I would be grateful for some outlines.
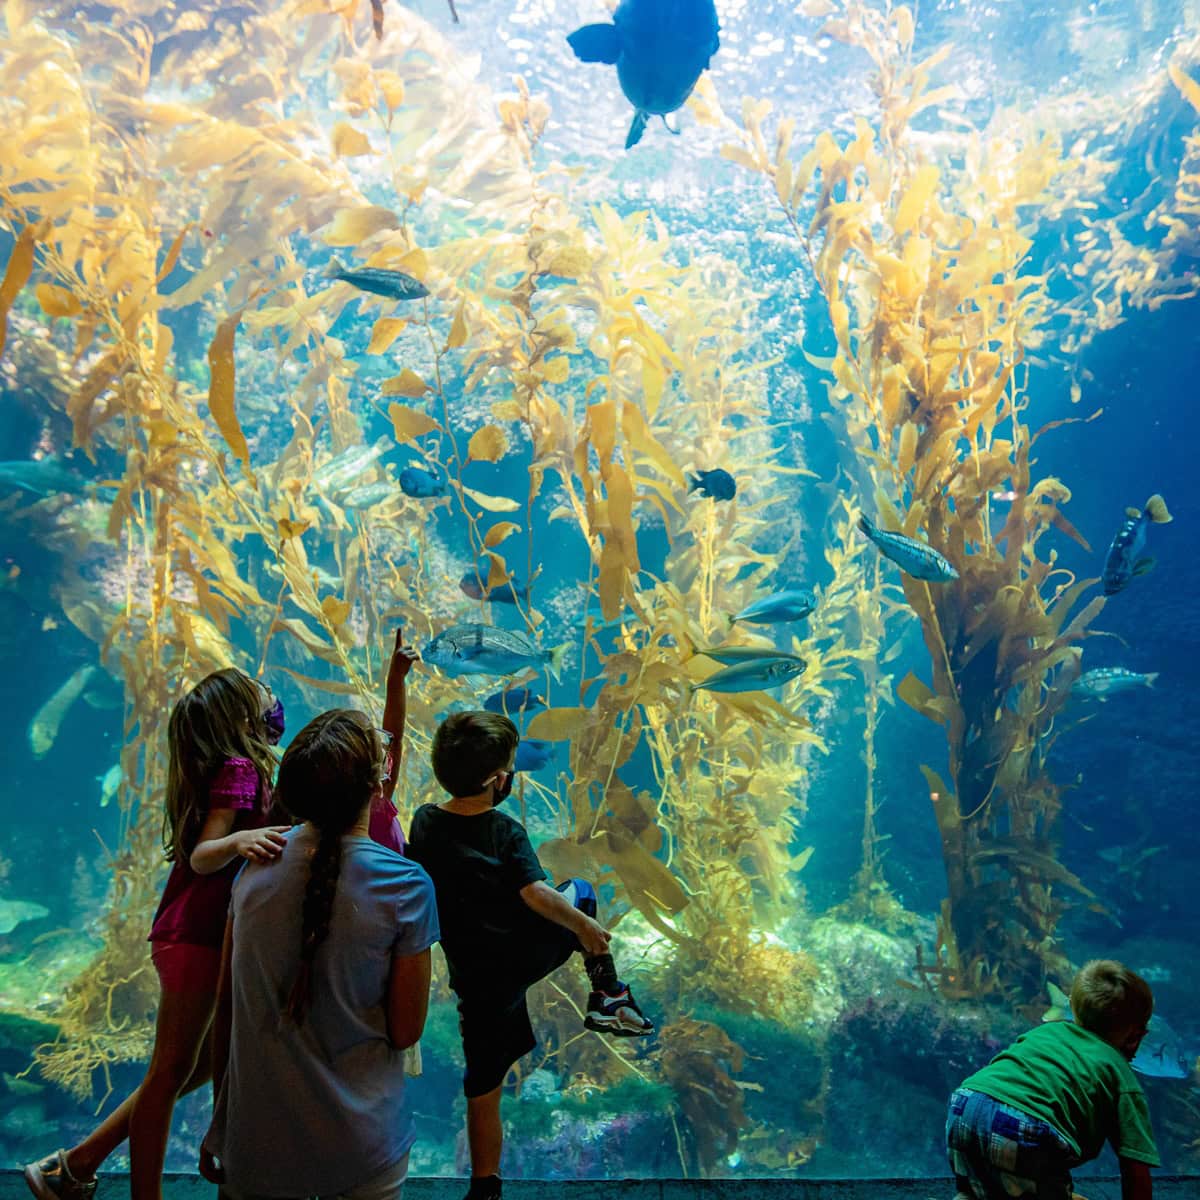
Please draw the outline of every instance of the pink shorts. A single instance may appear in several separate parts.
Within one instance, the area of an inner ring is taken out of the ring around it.
[[[188,943],[178,943],[155,941],[152,945],[152,962],[158,974],[162,992],[216,993],[222,952],[218,947]]]

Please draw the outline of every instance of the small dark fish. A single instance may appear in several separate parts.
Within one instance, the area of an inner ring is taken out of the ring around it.
[[[812,613],[817,605],[814,593],[806,590],[791,589],[777,592],[752,603],[736,614],[730,616],[730,624],[740,621],[758,624],[769,624],[802,620]]]
[[[372,18],[372,25],[374,34],[377,40],[382,40],[384,29],[384,19],[383,0],[371,0]]]
[[[1141,555],[1145,545],[1147,528],[1150,523],[1169,523],[1172,518],[1161,495],[1156,494],[1150,497],[1143,511],[1131,507],[1126,510],[1126,517],[1110,546],[1103,570],[1103,590],[1106,597],[1120,592],[1133,577],[1147,573],[1155,564],[1155,558]]]
[[[460,588],[466,596],[476,600],[485,599],[489,602],[516,605],[529,603],[529,590],[527,585],[523,585],[515,575],[507,582],[487,589],[487,570],[483,569],[479,572],[467,571],[459,581]]]
[[[958,571],[943,554],[925,543],[901,533],[879,530],[865,515],[859,517],[859,528],[879,549],[884,556],[897,564],[906,573],[917,579],[929,582],[948,582],[959,578]]]
[[[568,43],[580,61],[616,65],[620,87],[636,111],[624,146],[627,150],[639,142],[651,115],[665,116],[682,108],[719,46],[719,25],[713,0],[621,0],[609,24],[587,24],[568,36]]]
[[[523,738],[519,743],[517,748],[514,765],[514,771],[536,771],[545,766],[554,757],[554,751],[551,743],[544,740]]]
[[[414,300],[430,295],[428,289],[414,277],[398,270],[372,267],[347,269],[334,256],[323,272],[327,278],[346,282],[361,290],[393,300]]]
[[[446,480],[421,467],[408,465],[399,472],[398,483],[402,491],[407,495],[414,498],[430,498],[443,496],[446,491]]]
[[[728,472],[720,468],[707,471],[699,471],[692,480],[689,487],[689,493],[696,490],[717,501],[727,501],[733,499],[736,494],[736,482]]]
[[[546,707],[546,700],[527,688],[522,687],[497,692],[488,697],[483,704],[484,709],[491,712],[511,715],[523,712],[530,713]]]
[[[726,693],[737,693],[780,687],[806,670],[806,662],[793,656],[744,660],[719,670],[700,683],[693,685],[692,691],[705,690]]]

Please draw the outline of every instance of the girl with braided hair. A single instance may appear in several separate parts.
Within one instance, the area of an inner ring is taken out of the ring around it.
[[[391,735],[354,710],[332,710],[318,716],[298,733],[279,763],[276,798],[301,824],[288,833],[282,855],[270,866],[247,865],[234,885],[226,930],[214,1041],[214,1116],[202,1153],[202,1171],[231,1197],[345,1197],[349,1200],[393,1200],[400,1195],[414,1133],[404,1107],[403,1052],[420,1038],[428,1006],[431,946],[439,934],[432,882],[420,866],[371,840],[368,830],[381,793],[390,795]]]

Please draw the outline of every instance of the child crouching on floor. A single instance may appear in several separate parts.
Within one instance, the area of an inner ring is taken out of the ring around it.
[[[466,1067],[464,1081],[472,1178],[467,1200],[498,1200],[501,1193],[501,1086],[511,1066],[536,1046],[526,1003],[526,990],[581,951],[591,987],[585,1026],[615,1036],[647,1036],[654,1027],[641,1013],[628,987],[619,981],[609,950],[610,934],[595,920],[596,894],[588,882],[574,879],[552,889],[521,823],[496,808],[510,794],[519,731],[507,717],[483,711],[453,713],[436,731],[432,749],[433,772],[450,798],[418,809],[410,825],[408,854],[433,878],[451,987],[457,994]]]
[[[1154,1007],[1151,989],[1145,980],[1116,961],[1098,960],[1087,963],[1076,976],[1069,998],[1074,1019],[1048,1022],[1025,1033],[981,1070],[968,1077],[950,1099],[946,1132],[949,1158],[958,1189],[956,1200],[1008,1200],[1021,1196],[1043,1200],[1072,1200],[1071,1169],[1098,1156],[1107,1137],[1120,1162],[1123,1200],[1151,1200],[1150,1167],[1159,1165],[1144,1093],[1131,1067]]]

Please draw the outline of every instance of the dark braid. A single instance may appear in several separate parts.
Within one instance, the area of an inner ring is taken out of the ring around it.
[[[303,1023],[310,1005],[314,965],[317,952],[328,936],[342,863],[342,837],[354,824],[370,800],[378,778],[382,749],[364,714],[345,710],[331,710],[315,718],[296,736],[281,760],[276,796],[290,814],[315,826],[319,841],[311,859],[303,902],[300,967],[285,1005],[285,1015],[296,1024]]]

